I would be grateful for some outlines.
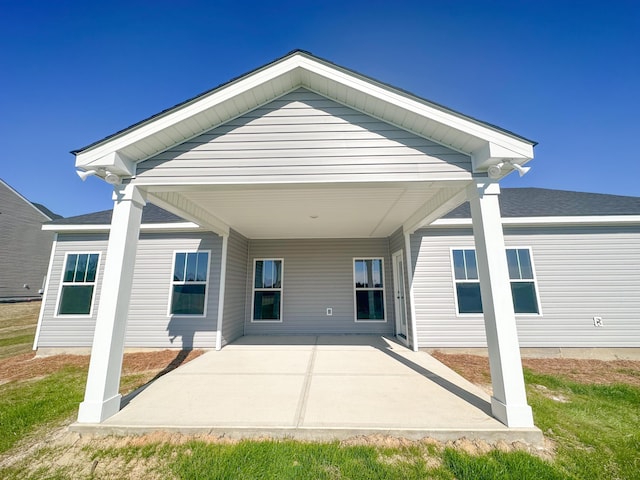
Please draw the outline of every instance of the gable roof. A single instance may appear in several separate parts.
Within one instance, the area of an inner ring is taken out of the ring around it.
[[[312,55],[307,52],[296,50],[281,58],[105,138],[73,152],[76,156],[76,166],[85,170],[96,170],[101,177],[106,169],[124,176],[134,176],[136,164],[266,104],[294,90],[302,87],[365,114],[429,139],[472,157],[475,171],[484,171],[490,164],[509,159],[521,164],[533,158],[533,147],[536,143],[513,133],[465,115]]]
[[[538,188],[503,188],[499,197],[502,218],[568,217],[583,217],[640,216],[640,197],[634,197]],[[47,224],[49,230],[56,230],[56,226],[102,226],[107,227],[111,224],[112,209],[73,217],[57,219]],[[186,222],[182,218],[152,204],[148,203],[143,209],[142,224],[176,224]],[[444,216],[443,219],[471,219],[469,204],[466,202]]]
[[[62,218],[61,216],[56,214],[52,212],[47,208],[40,204],[31,202],[22,195],[16,190],[7,183],[4,180],[0,179],[0,184],[3,186],[26,204],[35,210],[41,215],[45,217],[44,221],[54,220]]]

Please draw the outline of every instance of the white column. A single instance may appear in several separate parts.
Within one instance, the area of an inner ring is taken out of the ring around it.
[[[105,266],[101,284],[100,298],[84,400],[79,406],[78,423],[100,423],[119,411],[121,397],[119,390],[125,335],[142,212],[145,202],[145,195],[138,187],[128,185],[114,187],[114,207],[108,243]]]
[[[500,191],[498,183],[477,183],[473,182],[467,189],[467,196],[470,203],[483,308],[493,390],[493,395],[491,399],[492,412],[495,417],[509,427],[534,427],[531,409],[527,401],[513,306],[498,199]]]

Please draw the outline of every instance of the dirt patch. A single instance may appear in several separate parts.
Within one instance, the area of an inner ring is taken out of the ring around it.
[[[5,383],[11,381],[27,380],[51,374],[65,367],[87,368],[89,364],[89,355],[56,355],[48,357],[36,357],[34,353],[27,353],[0,360],[0,383]],[[124,355],[122,371],[124,375],[154,371],[158,376],[174,369],[181,365],[190,361],[203,354],[203,350],[180,351],[174,350],[165,350],[161,351],[128,353]]]
[[[624,360],[608,361],[585,359],[539,358],[528,358],[522,360],[523,366],[533,371],[537,374],[562,376],[573,381],[583,383],[607,385],[617,383],[623,383],[635,386],[640,386],[640,361]],[[481,385],[490,384],[489,362],[488,357],[464,354],[446,354],[435,350],[432,356],[451,368],[471,382]]]

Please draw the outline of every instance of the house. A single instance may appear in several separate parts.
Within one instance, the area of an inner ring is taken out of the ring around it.
[[[86,175],[95,175],[114,185],[114,210],[51,224],[47,229],[57,233],[35,347],[92,346],[85,398],[79,409],[78,423],[99,423],[120,410],[119,380],[124,345],[220,348],[242,335],[325,333],[392,335],[413,349],[447,343],[445,330],[457,332],[451,343],[488,346],[493,387],[492,414],[509,427],[532,427],[534,421],[526,399],[515,316],[544,331],[563,312],[546,301],[554,287],[541,283],[551,261],[538,253],[554,232],[542,226],[519,233],[536,219],[505,228],[512,218],[501,218],[499,180],[513,170],[524,171],[533,154],[534,141],[469,117],[301,51],[295,52],[77,151],[76,166]],[[593,307],[569,322],[585,321],[592,340],[608,335],[615,322],[613,313]],[[631,198],[633,221],[612,228],[624,242],[637,242],[637,201]],[[575,234],[600,226],[570,223],[558,241],[569,243],[588,237]],[[631,267],[623,280],[620,271],[610,274],[624,297],[638,279]],[[446,215],[467,201],[471,215],[461,219]],[[638,261],[638,249],[626,247],[628,265]],[[626,297],[626,306],[637,314],[637,303]],[[594,317],[602,317],[605,327],[593,328]]]
[[[0,301],[18,301],[36,299],[40,299],[51,251],[51,245],[54,233],[42,231],[42,224],[49,221],[60,218],[41,205],[30,202],[0,178]]]

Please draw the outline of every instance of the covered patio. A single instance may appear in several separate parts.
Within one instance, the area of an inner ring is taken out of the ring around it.
[[[447,416],[448,404],[469,408],[469,418],[519,429],[533,429],[533,416],[526,400],[498,199],[500,178],[533,158],[534,142],[450,110],[298,50],[255,71],[75,152],[77,167],[114,185],[114,206],[101,285],[85,398],[79,409],[78,423],[116,425],[119,418],[146,418],[133,407],[150,395],[145,392],[122,411],[118,390],[131,296],[136,294],[134,274],[143,206],[149,201],[219,237],[222,249],[215,253],[217,298],[214,309],[198,311],[215,337],[216,351],[149,387],[149,392],[166,387],[166,395],[160,395],[174,427],[190,425],[180,412],[211,412],[205,423],[225,422],[237,397],[221,395],[230,379],[262,371],[263,366],[286,367],[278,381],[291,387],[286,396],[263,406],[264,393],[276,391],[258,387],[253,408],[282,409],[282,414],[270,415],[281,428],[323,428],[324,424],[347,428],[428,429],[445,421],[454,432],[458,415]],[[490,401],[435,382],[429,357],[419,352],[410,236],[465,201],[470,203],[493,387]],[[267,288],[254,276],[264,261],[284,271],[284,282],[267,293],[279,309],[265,322],[255,314],[256,289]],[[351,347],[316,341],[336,332],[395,336],[403,345],[385,340]],[[302,345],[270,345],[251,345],[251,334],[303,333],[315,338]],[[387,271],[376,280],[356,281],[358,262]],[[339,298],[339,304],[316,305],[315,315],[296,325],[312,300]],[[375,315],[359,316],[360,294],[376,300]],[[315,264],[289,262],[290,257],[304,260],[317,252],[315,241],[321,242],[328,255],[314,257]],[[377,376],[367,372],[367,357],[385,359]],[[250,362],[270,347],[276,355],[271,363]],[[198,408],[171,409],[172,402],[182,396]],[[350,387],[362,381],[371,394],[363,397]],[[313,369],[325,362],[336,362],[332,374]],[[277,355],[292,356],[291,362],[279,363]],[[169,311],[161,317],[181,322]],[[268,384],[268,373],[254,379]],[[291,270],[297,275],[295,282],[287,283]],[[336,408],[338,399],[351,407]],[[365,419],[360,413],[371,402]],[[386,407],[375,408],[377,397]],[[197,390],[210,387],[209,396]]]
[[[335,440],[359,435],[382,434],[414,439],[428,437],[443,441],[464,437],[488,441],[523,441],[534,444],[542,442],[542,433],[536,428],[508,428],[491,416],[490,399],[486,392],[466,380],[424,352],[414,352],[388,337],[361,335],[315,336],[244,336],[219,351],[211,351],[124,398],[122,410],[100,424],[74,424],[71,428],[75,431],[98,434],[140,434],[159,430],[186,433],[204,433],[233,438],[282,437],[310,440]]]

